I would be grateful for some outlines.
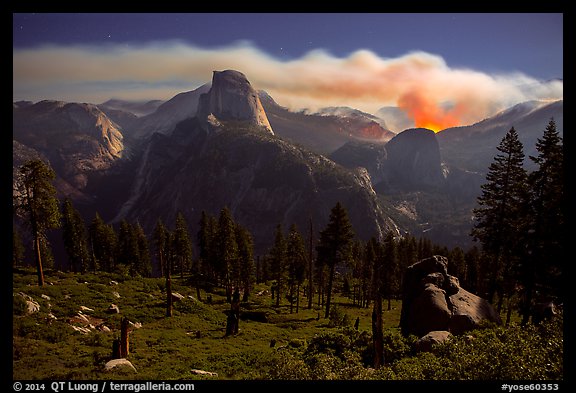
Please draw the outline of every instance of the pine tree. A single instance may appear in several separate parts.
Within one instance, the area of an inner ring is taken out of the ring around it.
[[[24,259],[25,250],[19,231],[14,226],[13,229],[13,261],[12,266],[13,268],[20,265]]]
[[[84,273],[88,269],[89,259],[90,259],[88,250],[86,229],[84,221],[79,213],[73,206],[70,200],[66,198],[63,204],[62,211],[62,220],[64,244],[68,257],[70,270]],[[94,271],[96,266],[92,265]]]
[[[338,202],[332,209],[327,227],[320,233],[320,246],[325,254],[325,261],[329,270],[328,275],[328,281],[325,318],[328,318],[331,304],[332,291],[335,269],[336,265],[348,259],[352,242],[354,235],[353,229],[348,217],[346,209]]]
[[[218,241],[217,237],[218,233],[218,223],[216,218],[202,211],[199,226],[199,230],[197,234],[197,239],[198,243],[200,264],[202,266],[203,272],[209,280],[214,281],[216,280],[218,271],[219,271],[217,258],[218,254]]]
[[[189,270],[192,262],[192,245],[186,221],[182,213],[180,211],[177,215],[176,220],[172,248],[181,278],[184,276],[184,272]]]
[[[400,284],[401,280],[399,263],[398,259],[396,242],[392,231],[389,231],[384,240],[382,248],[382,262],[385,266],[383,270],[383,281],[382,294],[387,300],[387,310],[391,311],[391,298],[400,291]]]
[[[269,253],[270,255],[270,273],[275,281],[276,293],[276,307],[279,307],[282,290],[285,285],[284,282],[286,274],[287,244],[283,232],[281,224],[278,224],[275,232],[274,243]]]
[[[221,278],[224,280],[226,290],[227,300],[230,304],[232,300],[232,278],[233,270],[236,270],[238,261],[238,246],[236,241],[235,224],[230,211],[227,207],[226,207],[221,210],[218,222],[217,251]]]
[[[306,269],[306,259],[304,241],[302,236],[294,223],[290,228],[287,241],[287,262],[289,286],[290,304],[290,312],[291,314],[295,297],[296,304],[296,311],[298,314],[300,295],[300,286],[304,280]],[[296,293],[294,296],[294,287],[296,284]]]
[[[104,222],[97,212],[89,227],[89,242],[93,260],[92,265],[107,272],[111,272],[114,267],[117,254],[118,243],[118,239],[113,227]]]
[[[167,261],[168,235],[168,231],[163,223],[161,219],[158,219],[153,234],[153,241],[160,269],[160,274],[163,278],[165,274],[166,265]]]
[[[243,289],[243,296],[242,301],[246,303],[249,299],[250,292],[255,280],[255,268],[253,252],[253,241],[250,232],[239,224],[236,224],[236,240],[238,247],[239,261],[240,273],[239,271],[241,285]]]
[[[387,267],[383,258],[383,251],[380,243],[375,238],[371,238],[366,245],[366,261],[371,267],[371,298],[374,300],[372,314],[372,327],[373,349],[374,356],[373,365],[376,369],[380,368],[384,363],[383,352],[383,329],[382,306],[382,299],[385,282],[385,272]]]
[[[42,254],[42,248],[48,246],[46,236],[46,230],[60,227],[60,214],[55,189],[51,182],[55,179],[55,174],[51,167],[40,160],[32,160],[25,163],[19,170],[18,192],[15,196],[14,205],[17,213],[25,218],[27,223],[31,230],[34,241],[35,249],[35,256],[39,286],[44,286],[44,278]]]
[[[119,263],[127,268],[133,278],[136,274],[136,269],[133,267],[137,265],[139,257],[139,249],[137,237],[133,228],[124,218],[120,223],[118,232],[117,253]]]
[[[541,294],[552,294],[556,288],[561,288],[559,277],[563,269],[561,263],[564,259],[565,227],[564,209],[565,203],[564,197],[563,142],[557,130],[555,121],[551,119],[544,132],[543,136],[536,141],[536,149],[539,155],[528,157],[539,167],[528,176],[530,196],[528,231],[528,252],[519,270],[520,280],[524,289],[524,302],[522,306],[523,324],[528,322],[535,291],[538,284]]]
[[[138,275],[144,277],[150,277],[152,272],[150,253],[148,244],[148,240],[141,225],[137,222],[132,228],[132,236],[135,237],[135,241],[137,245],[138,254],[138,258],[133,261],[132,269],[134,273],[133,275]]]
[[[500,293],[498,310],[500,309],[505,295],[512,285],[512,272],[520,253],[519,248],[521,244],[519,236],[525,228],[526,185],[527,175],[523,165],[524,156],[523,146],[518,137],[516,130],[512,127],[506,134],[497,148],[499,152],[490,166],[486,178],[487,182],[481,186],[482,194],[478,199],[479,207],[473,210],[476,222],[471,233],[474,239],[481,242],[483,250],[490,258],[491,285],[488,295],[488,301],[493,302],[496,291]]]

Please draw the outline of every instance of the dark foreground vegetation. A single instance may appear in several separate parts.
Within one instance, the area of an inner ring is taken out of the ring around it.
[[[184,278],[175,277],[171,289],[184,297],[174,303],[173,317],[165,316],[166,281],[161,278],[132,278],[126,274],[102,273],[66,273],[46,270],[46,286],[38,287],[35,269],[19,269],[14,272],[13,321],[13,378],[21,380],[36,379],[133,379],[137,380],[218,379],[313,379],[446,380],[563,380],[563,318],[560,312],[550,321],[520,326],[520,314],[514,313],[509,327],[485,326],[437,346],[432,352],[415,352],[415,336],[403,337],[398,329],[401,303],[393,299],[391,309],[383,311],[384,365],[376,370],[372,366],[371,308],[353,306],[350,299],[336,292],[329,318],[323,318],[323,308],[314,303],[312,310],[303,308],[297,313],[290,313],[290,305],[283,301],[278,308],[269,291],[270,283],[257,284],[249,301],[242,303],[238,334],[226,336],[226,312],[229,308],[224,289],[217,288],[210,292],[202,291],[204,302],[197,301],[195,288]],[[119,338],[122,317],[131,321],[129,359],[136,369],[120,368],[105,371],[104,366],[111,358],[114,339]],[[38,311],[29,313],[25,298],[20,293],[27,295],[40,306]],[[192,370],[202,370],[218,374],[209,376],[194,374]],[[109,314],[109,304],[118,305],[119,313]],[[353,327],[358,317],[358,331]]]

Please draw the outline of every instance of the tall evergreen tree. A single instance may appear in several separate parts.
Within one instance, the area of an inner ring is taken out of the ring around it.
[[[165,226],[161,219],[158,219],[153,234],[153,241],[160,270],[160,275],[164,278],[165,272],[167,255],[168,241],[168,231]]]
[[[287,241],[287,264],[290,300],[290,312],[292,313],[294,299],[296,302],[296,311],[298,314],[300,297],[300,287],[304,280],[306,269],[306,257],[303,237],[298,230],[294,223],[290,228]],[[294,295],[294,286],[296,286],[296,291]]]
[[[198,243],[200,264],[204,273],[207,277],[207,279],[214,281],[217,279],[217,274],[220,269],[218,267],[219,265],[217,260],[218,254],[218,220],[204,211],[202,211],[199,226],[199,230],[197,234],[197,239]]]
[[[62,220],[64,244],[68,257],[70,270],[84,273],[88,268],[90,258],[88,250],[86,229],[84,221],[79,213],[73,206],[70,200],[66,198],[63,204],[62,211]],[[93,270],[96,270],[96,266],[93,265]]]
[[[238,245],[236,241],[235,224],[230,211],[227,207],[226,207],[221,210],[218,221],[217,254],[220,265],[220,274],[224,281],[226,290],[227,300],[230,304],[232,300],[232,278],[233,270],[235,270],[238,262]]]
[[[283,232],[281,224],[278,224],[276,228],[273,246],[270,251],[270,272],[273,278],[276,282],[276,306],[279,307],[281,295],[283,291],[284,283],[286,275],[287,245]]]
[[[14,206],[16,210],[17,214],[24,217],[31,230],[34,241],[35,249],[35,256],[39,286],[44,286],[44,277],[42,255],[42,247],[47,245],[46,230],[60,227],[60,213],[56,196],[56,191],[52,183],[55,177],[54,171],[45,163],[41,160],[32,160],[25,163],[19,170],[20,178],[18,184],[18,192],[15,196]]]
[[[328,280],[326,304],[325,318],[329,317],[335,269],[336,265],[346,260],[349,256],[350,246],[354,237],[354,232],[351,224],[348,218],[348,214],[345,208],[338,201],[331,211],[329,222],[326,227],[320,234],[320,248],[326,253],[325,258],[329,271],[328,274]]]
[[[250,232],[239,224],[236,224],[236,239],[238,247],[239,263],[239,276],[240,282],[243,292],[242,302],[248,302],[251,289],[255,281],[255,268],[253,252],[253,241]]]
[[[483,250],[490,258],[491,285],[488,295],[488,301],[493,302],[495,293],[499,291],[499,310],[505,295],[513,284],[512,279],[512,274],[514,267],[518,262],[520,242],[520,236],[525,228],[526,206],[526,187],[527,175],[523,165],[524,156],[523,147],[513,126],[506,134],[497,148],[499,152],[490,166],[486,178],[487,182],[481,186],[482,190],[482,195],[478,197],[479,207],[473,210],[476,222],[472,231],[472,236],[481,242]]]
[[[192,262],[192,245],[188,230],[188,226],[184,216],[180,211],[177,215],[176,219],[172,249],[175,257],[175,261],[179,270],[182,279],[184,275],[184,272],[190,269]]]
[[[564,196],[563,143],[556,126],[555,120],[551,119],[544,132],[543,136],[536,141],[537,156],[528,157],[539,167],[528,176],[530,196],[528,231],[528,252],[519,270],[519,277],[524,289],[524,301],[522,306],[523,324],[528,322],[537,284],[542,294],[559,295],[554,289],[561,288],[559,276],[563,269],[561,263],[565,259],[564,252],[565,237]]]
[[[148,240],[141,225],[138,222],[132,226],[132,235],[135,239],[137,247],[138,253],[138,257],[134,260],[131,268],[134,274],[132,275],[138,275],[144,277],[150,277],[152,272],[150,253],[148,244]]]
[[[382,262],[385,266],[382,273],[382,296],[387,299],[387,310],[391,311],[391,298],[395,295],[399,293],[400,289],[401,276],[396,243],[393,232],[389,231],[384,240],[382,247]]]
[[[110,273],[115,266],[118,245],[118,239],[113,227],[104,222],[97,212],[89,227],[89,240],[92,257],[92,265]]]
[[[131,224],[124,219],[120,222],[118,231],[117,254],[118,262],[127,268],[129,273],[133,276],[135,276],[136,270],[132,267],[136,265],[140,255],[139,250],[137,237],[135,236],[135,232]]]
[[[384,363],[383,344],[383,327],[382,304],[382,299],[386,276],[385,277],[386,264],[383,258],[383,251],[380,243],[373,237],[367,242],[365,254],[366,256],[366,261],[371,267],[371,296],[373,300],[372,321],[373,355],[373,366],[377,369],[381,367]]]
[[[12,266],[13,268],[20,265],[24,259],[25,250],[20,233],[14,226],[13,229],[13,259]]]

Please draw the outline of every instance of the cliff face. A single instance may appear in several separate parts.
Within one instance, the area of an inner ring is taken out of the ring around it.
[[[381,236],[390,229],[395,230],[395,225],[381,210],[367,173],[348,171],[324,157],[296,147],[269,134],[261,132],[261,128],[219,126],[217,130],[207,131],[200,120],[192,119],[178,124],[172,136],[157,135],[151,139],[143,154],[131,197],[116,219],[138,220],[145,229],[151,230],[159,217],[169,225],[173,225],[177,212],[182,212],[192,227],[198,224],[202,210],[216,216],[225,205],[230,209],[236,220],[253,233],[256,251],[264,253],[273,240],[274,229],[279,222],[286,229],[294,223],[305,232],[311,218],[316,231],[327,224],[330,210],[338,201],[347,208],[354,228],[360,238],[367,239],[371,236]]]
[[[444,180],[444,176],[442,170],[440,152],[437,140],[434,132],[423,128],[407,129],[390,140],[385,146],[387,153],[387,160],[386,167],[388,174],[389,183],[397,184],[408,187],[421,186],[439,186]]]
[[[91,175],[109,169],[114,162],[122,157],[124,153],[124,138],[120,127],[106,116],[103,112],[94,105],[90,104],[67,103],[58,101],[42,101],[32,105],[13,107],[13,139],[20,144],[36,151],[48,160],[57,174],[73,187],[80,191],[84,190],[87,186]]]
[[[265,128],[270,134],[274,134],[256,91],[252,87],[245,75],[240,72],[232,70],[214,71],[211,88],[207,93],[200,96],[197,114],[197,118],[205,119],[212,115],[218,120],[223,121],[227,121],[232,120],[246,122],[251,125],[259,126]]]

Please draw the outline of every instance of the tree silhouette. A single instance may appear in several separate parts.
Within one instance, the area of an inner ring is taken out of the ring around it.
[[[335,266],[349,257],[350,250],[350,246],[354,237],[353,229],[348,217],[346,209],[338,201],[331,211],[329,222],[326,227],[320,234],[320,240],[319,249],[324,254],[324,258],[329,270],[325,318],[328,318],[330,309]]]
[[[44,286],[44,278],[42,254],[42,245],[46,246],[46,230],[60,227],[60,213],[56,196],[56,191],[52,183],[55,177],[55,174],[51,167],[41,160],[31,160],[22,165],[19,170],[20,179],[17,185],[17,191],[14,205],[17,213],[25,218],[26,222],[31,230],[34,241],[36,268],[37,266],[38,286]]]

